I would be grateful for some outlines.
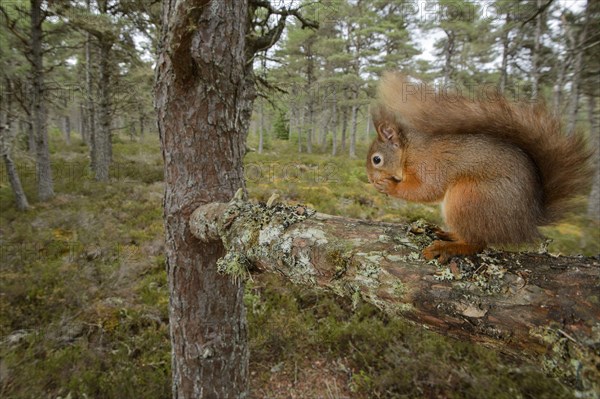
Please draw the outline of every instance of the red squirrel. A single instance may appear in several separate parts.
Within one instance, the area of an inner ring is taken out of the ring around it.
[[[436,259],[445,264],[452,256],[476,254],[492,244],[511,244],[531,242],[541,237],[537,227],[557,221],[568,208],[573,196],[584,193],[592,176],[592,170],[589,164],[591,154],[581,133],[563,134],[559,120],[548,113],[542,105],[517,104],[500,97],[492,100],[472,100],[458,94],[442,94],[434,92],[400,74],[386,73],[380,82],[377,101],[372,108],[372,120],[378,134],[367,153],[367,172],[369,180],[379,192],[410,201],[442,204],[442,214],[449,231],[437,230],[435,241],[422,252],[427,260]]]

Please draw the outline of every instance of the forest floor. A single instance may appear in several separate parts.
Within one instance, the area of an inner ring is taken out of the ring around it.
[[[35,196],[35,169],[33,159],[20,151],[15,158],[26,192],[35,209],[25,213],[17,212],[4,169],[0,172],[0,398],[170,398],[170,352],[162,211],[162,163],[158,140],[153,136],[134,142],[116,136],[114,143],[114,162],[109,183],[94,182],[88,171],[87,147],[76,139],[66,147],[57,132],[53,132],[51,141],[56,197],[48,203],[37,203]],[[443,337],[400,320],[390,320],[368,304],[357,304],[288,284],[274,275],[255,279],[245,286],[250,341],[252,398],[574,398],[573,389],[544,374],[544,365],[518,363],[484,347]],[[421,218],[440,223],[438,208],[404,203],[379,194],[367,184],[363,160],[323,154],[295,154],[293,143],[275,143],[262,154],[250,152],[246,158],[246,176],[251,197],[264,201],[276,190],[283,201],[304,203],[322,212],[366,219],[409,221]],[[562,224],[542,231],[553,240],[548,249],[553,253],[600,253],[599,227],[574,214]],[[586,207],[581,199],[580,211]]]

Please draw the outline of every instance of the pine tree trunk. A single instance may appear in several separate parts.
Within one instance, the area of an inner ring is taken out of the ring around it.
[[[96,155],[97,151],[96,146],[96,126],[93,79],[92,74],[92,56],[91,52],[92,42],[91,44],[92,36],[88,31],[86,34],[85,53],[85,68],[86,90],[86,132],[87,130],[86,140],[90,148],[90,168],[94,173],[96,169]],[[90,0],[86,0],[87,12],[91,12],[91,7]]]
[[[337,97],[334,97],[334,100],[332,106],[332,126],[333,124],[332,131],[332,154],[333,156],[337,155]]]
[[[111,159],[111,112],[109,59],[112,45],[112,43],[100,41],[99,46],[100,50],[99,71],[99,99],[98,116],[99,128],[94,136],[95,157],[94,168],[95,179],[99,181],[107,181],[109,177],[109,171]]]
[[[302,141],[303,131],[305,124],[305,111],[303,103],[301,106],[301,111],[299,119],[298,132],[298,153],[302,153]]]
[[[32,121],[30,121],[25,123],[26,125],[28,141],[28,151],[31,156],[35,157],[37,153],[36,144],[36,139]]]
[[[296,112],[294,112],[293,108],[290,106],[288,110],[288,121],[289,119],[287,136],[288,140],[291,139],[292,136],[295,123],[295,118]]]
[[[239,188],[244,188],[243,158],[245,150],[245,139],[248,129],[255,95],[250,58],[245,52],[248,5],[246,0],[228,0],[214,1],[199,7],[197,2],[188,0],[170,1],[163,4],[161,41],[156,73],[155,100],[165,171],[164,217],[166,230],[166,256],[170,297],[169,312],[172,349],[173,399],[221,398],[245,398],[248,390],[248,358],[247,335],[243,297],[243,285],[217,273],[216,262],[225,252],[220,240],[199,241],[191,235],[188,223],[192,211],[201,204],[230,199]]]
[[[63,115],[62,119],[63,121],[63,130],[66,144],[69,145],[71,144],[71,124],[69,115]]]
[[[348,108],[349,107],[345,106],[343,107],[342,118],[341,141],[341,153],[345,152],[346,148],[346,137],[348,121],[347,122],[348,116]]]
[[[327,144],[327,133],[328,133],[331,121],[331,116],[328,110],[324,109],[321,113],[320,117],[322,121],[319,125],[320,127],[319,142],[320,148],[321,146],[321,151],[325,151]]]
[[[591,147],[595,150],[595,154],[593,158],[595,174],[594,173],[592,188],[588,200],[588,206],[587,213],[589,218],[596,221],[600,221],[600,112],[597,105],[596,98],[593,94],[588,96],[588,115],[590,127],[590,137]]]
[[[259,131],[259,135],[258,154],[262,154],[263,150],[264,138],[264,131],[265,127],[264,114],[264,105],[262,100],[260,103],[259,110],[260,116],[259,120],[260,120]]]
[[[314,129],[314,114],[312,106],[312,103],[309,103],[309,118],[308,127],[306,131],[306,147],[307,153],[311,154],[312,152],[312,141]]]
[[[12,84],[10,80],[6,79],[5,95],[0,96],[0,152],[4,161],[9,182],[15,196],[16,206],[18,210],[23,211],[28,209],[29,205],[20,180],[17,170],[11,157],[12,148],[16,136],[13,131],[12,96]]]
[[[31,52],[32,74],[32,122],[35,139],[36,157],[36,165],[38,197],[39,201],[46,201],[54,196],[53,183],[50,158],[47,125],[47,114],[44,96],[44,74],[43,63],[42,40],[43,33],[42,28],[43,19],[42,12],[42,0],[31,0]]]
[[[539,93],[540,69],[540,53],[542,33],[543,19],[544,12],[539,12],[536,18],[536,25],[534,37],[534,45],[532,51],[532,71],[531,69],[532,85],[531,100],[534,101],[538,99]],[[537,0],[537,7],[539,11],[543,6],[543,0]]]
[[[574,47],[579,47],[575,49],[576,53],[573,68],[573,73],[571,83],[571,89],[569,106],[568,111],[568,119],[567,132],[569,133],[573,132],[576,126],[579,107],[580,95],[580,85],[583,65],[584,45],[586,41],[592,5],[590,2],[594,0],[588,0],[585,11],[584,21],[584,25],[581,31],[577,42]]]
[[[367,143],[371,141],[371,118],[370,109],[368,109],[367,112],[367,118],[365,130],[365,138],[364,142],[368,142]]]
[[[87,125],[85,108],[83,103],[79,103],[79,115],[78,120],[80,136],[84,144],[89,145],[89,141],[87,129]]]
[[[358,111],[358,104],[356,103],[358,99],[358,88],[353,94],[353,101],[351,117],[351,133],[350,138],[349,155],[352,159],[356,157],[356,143],[357,127],[358,119],[357,121]]]
[[[499,86],[500,94],[504,95],[508,81],[508,62],[510,45],[509,36],[509,32],[508,28],[511,22],[511,16],[509,11],[506,11],[504,30],[501,37],[502,49],[502,55],[500,71],[500,79]]]
[[[559,71],[553,92],[553,111],[554,115],[559,116],[561,115],[562,102],[563,92],[563,88],[565,80],[566,72],[568,63],[564,60],[560,64]]]
[[[445,58],[445,62],[442,68],[444,84],[450,83],[454,69],[453,62],[453,57],[455,49],[455,33],[452,31],[446,31],[447,39],[446,43],[443,50],[443,54]]]
[[[140,140],[142,140],[145,134],[145,119],[143,115],[140,115],[139,119],[140,129]]]
[[[24,211],[30,208],[27,198],[25,194],[17,171],[15,167],[14,163],[9,153],[7,152],[3,154],[3,157],[7,175],[13,192],[15,196],[16,206],[19,211]]]

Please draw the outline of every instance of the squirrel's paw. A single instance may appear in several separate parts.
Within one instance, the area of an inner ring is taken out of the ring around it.
[[[397,183],[393,179],[389,179],[388,178],[379,180],[373,182],[373,186],[380,192],[386,194],[392,194],[394,191],[395,187]]]
[[[460,255],[471,255],[482,251],[485,247],[485,245],[468,243],[463,241],[443,241],[437,240],[423,250],[423,256],[428,260],[438,258],[438,262],[443,264],[448,262],[452,257]]]

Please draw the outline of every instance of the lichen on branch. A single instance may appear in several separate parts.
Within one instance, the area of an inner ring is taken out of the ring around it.
[[[408,225],[366,221],[321,214],[303,205],[265,204],[248,202],[239,197],[226,204],[207,204],[197,209],[191,217],[190,226],[194,235],[201,240],[221,239],[229,253],[219,262],[219,268],[240,282],[257,273],[272,272],[280,274],[293,283],[331,291],[354,302],[363,300],[373,304],[392,317],[401,317],[444,334],[481,343],[518,358],[542,360],[548,372],[581,387],[583,393],[600,389],[600,307],[598,296],[600,289],[600,266],[598,258],[552,256],[545,254],[491,251],[464,258],[456,258],[444,266],[422,259],[421,250],[432,242],[434,227],[422,221]],[[547,337],[558,337],[552,344]],[[560,342],[561,350],[556,351],[556,342]]]

